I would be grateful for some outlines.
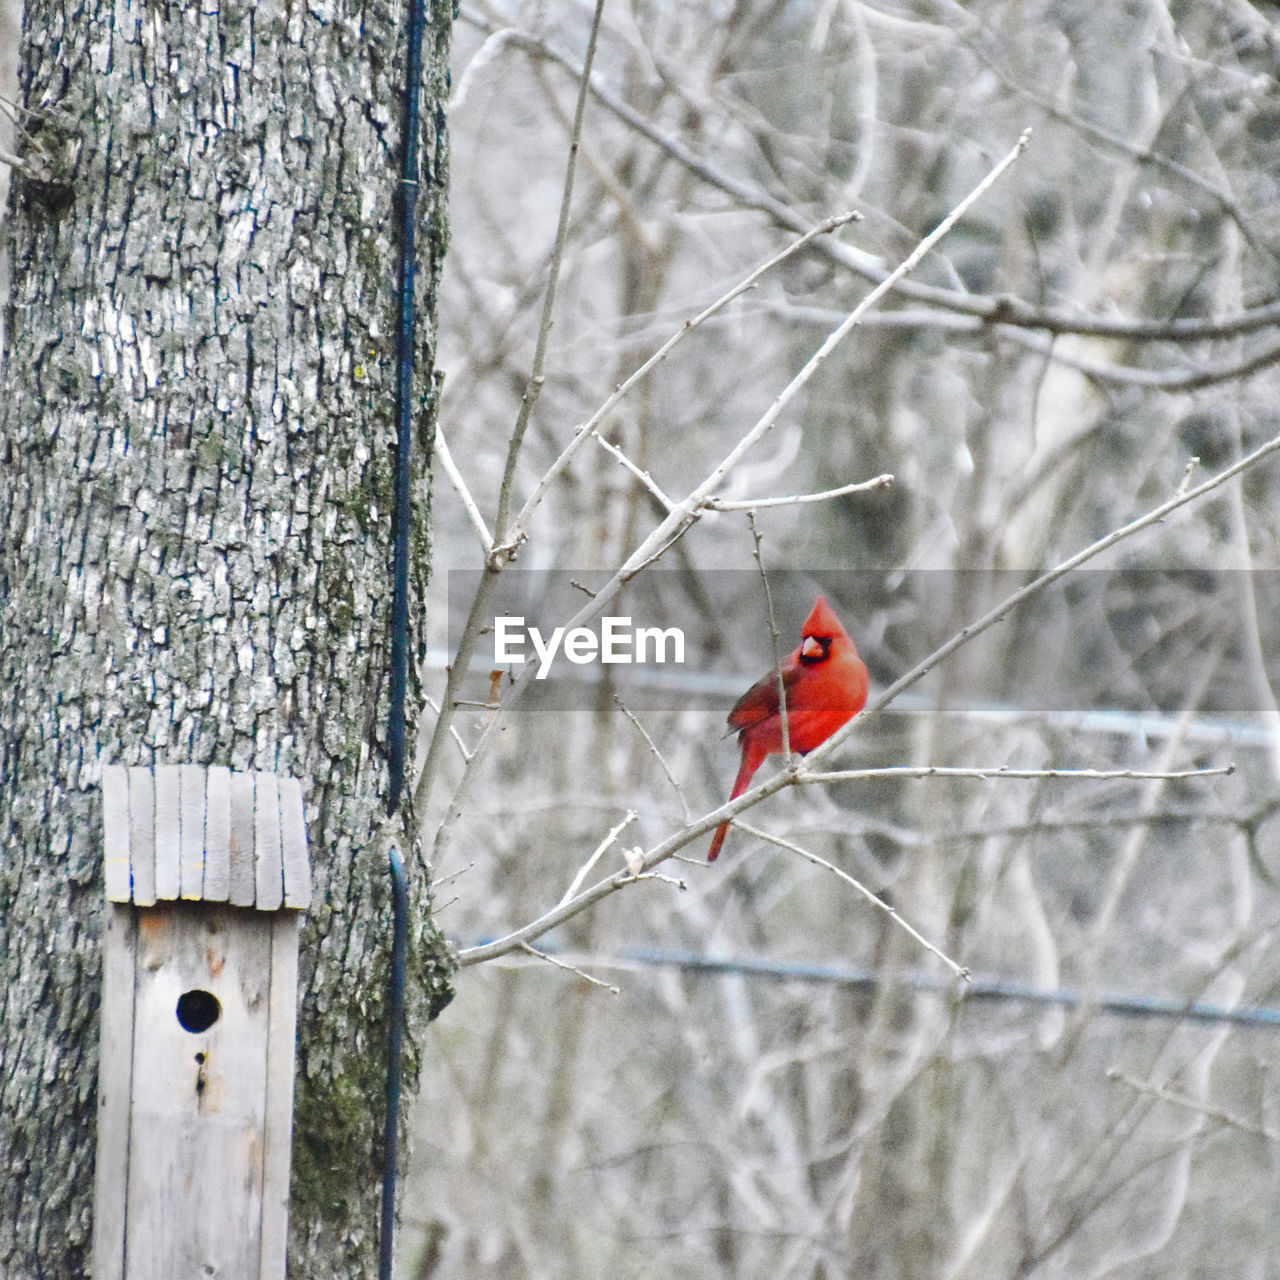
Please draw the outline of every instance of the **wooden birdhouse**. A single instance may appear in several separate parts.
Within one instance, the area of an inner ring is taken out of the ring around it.
[[[299,911],[310,904],[310,875],[300,783],[270,774],[190,766],[114,767],[103,769],[105,909],[94,1240],[95,1280],[167,1280],[203,1276],[242,1280],[282,1280],[285,1275],[295,1039]]]

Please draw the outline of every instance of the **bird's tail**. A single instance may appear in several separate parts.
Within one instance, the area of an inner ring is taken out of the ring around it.
[[[731,823],[727,820],[717,828],[708,854],[708,862],[713,862],[718,856],[729,829]]]
[[[746,791],[752,778],[765,757],[757,756],[756,752],[748,748],[744,750],[740,768],[734,783],[729,800],[735,799]],[[708,855],[708,862],[714,861],[718,856],[732,822],[727,820],[716,829]]]

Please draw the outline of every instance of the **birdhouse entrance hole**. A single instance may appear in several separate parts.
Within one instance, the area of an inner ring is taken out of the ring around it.
[[[184,992],[177,1001],[176,1014],[180,1025],[187,1031],[193,1033],[201,1033],[206,1031],[217,1022],[221,1012],[221,1006],[216,996],[206,990],[195,989]]]

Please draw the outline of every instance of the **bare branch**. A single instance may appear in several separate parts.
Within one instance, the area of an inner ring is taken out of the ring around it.
[[[507,458],[499,493],[495,527],[503,544],[512,545],[513,539],[507,525],[517,465],[532,408],[542,385],[547,347],[553,319],[556,293],[567,239],[578,151],[581,137],[592,64],[595,55],[605,0],[596,0],[575,111],[558,222],[531,372],[508,448]]]
[[[565,922],[619,889],[648,877],[623,868],[570,900],[557,905],[540,917],[504,937],[489,943],[465,949],[458,953],[458,967],[468,967],[503,955]],[[705,819],[695,825],[685,839],[667,841],[644,858],[645,867],[652,867],[670,855],[678,847],[710,829],[712,824]]]
[[[562,472],[583,442],[629,392],[659,364],[682,339],[726,307],[732,301],[751,288],[766,274],[817,239],[860,217],[856,212],[849,212],[829,218],[805,231],[793,242],[751,272],[697,315],[687,321],[650,357],[616,388],[589,420],[578,427],[573,438],[538,483],[516,519],[514,528],[523,529],[552,483]]]
[[[36,173],[32,170],[22,158],[0,147],[0,162],[7,165],[28,177],[33,178],[37,177]]]
[[[679,798],[687,821],[691,820],[692,814],[686,794],[674,775],[662,753],[638,719],[615,692],[613,701],[641,735]]]
[[[480,542],[482,551],[487,559],[493,548],[493,538],[486,525],[480,510],[454,461],[442,429],[437,427],[435,442],[435,449],[448,477],[463,504],[465,511]]]
[[[1237,768],[1233,763],[1225,766],[1173,771],[1070,769],[1018,769],[1005,766],[988,767],[904,766],[811,773],[802,766],[797,773],[796,783],[827,783],[892,778],[924,778],[935,777],[989,779],[997,778],[1024,779],[1116,780],[1120,779],[1157,780],[1183,780],[1196,777],[1231,776]]]
[[[470,760],[472,756],[455,724],[449,724],[449,734],[454,740],[464,763]],[[428,695],[424,695],[424,704],[439,717],[440,713],[440,706]]]
[[[970,969],[959,964],[926,938],[910,924],[890,905],[855,878],[834,864],[793,842],[743,823],[737,823],[740,829],[765,841],[795,854],[827,870],[852,887],[878,909],[885,913],[923,948],[941,960],[956,977],[967,982],[970,977]]]
[[[970,43],[969,47],[1012,90],[1070,128],[1138,162],[1162,169],[1213,199],[1236,224],[1253,249],[1264,257],[1277,258],[1276,250],[1266,242],[1232,196],[1184,165],[1147,146],[1139,146],[1076,113],[1068,111],[1050,98],[1026,86],[977,43]]]
[[[595,986],[607,991],[614,996],[620,995],[620,988],[604,982],[587,973],[574,965],[533,947],[527,943],[523,943],[520,948],[527,954],[563,970],[569,972]]]
[[[1206,481],[1175,496],[1127,524],[1106,535],[1039,576],[959,632],[915,667],[896,680],[867,707],[858,718],[845,725],[807,757],[805,768],[810,771],[837,749],[858,724],[864,724],[879,713],[890,702],[958,649],[1006,617],[1012,610],[1076,568],[1147,528],[1162,521],[1174,511],[1212,493],[1280,450],[1280,436],[1276,436]]]
[[[470,668],[471,659],[499,577],[499,570],[488,565],[480,578],[454,659],[447,669],[446,687],[435,720],[427,751],[413,788],[413,806],[416,813],[423,814],[443,751],[445,741],[453,729],[453,718],[463,681]],[[468,762],[490,735],[492,720],[482,732]]]
[[[594,427],[590,434],[600,446],[624,466],[657,500],[668,512],[674,505],[648,471],[637,466],[618,446],[606,440]]]
[[[745,500],[727,500],[710,497],[704,500],[703,505],[706,509],[722,512],[751,511],[762,508],[812,503],[826,501],[852,493],[863,492],[889,487],[896,477],[886,472],[869,480],[852,483],[822,492]]]
[[[898,286],[903,296],[988,323],[996,323],[1062,334],[1070,333],[1144,341],[1186,341],[1227,338],[1268,329],[1280,321],[1280,300],[1218,318],[1187,317],[1170,321],[1115,319],[1035,306],[1008,295],[981,295],[908,281]],[[778,226],[794,231],[803,229],[803,218],[783,202],[729,175],[647,120],[596,78],[590,79],[591,94],[622,122],[655,144],[694,175],[746,207],[766,213]],[[814,251],[871,282],[883,281],[884,266],[869,255],[841,243],[824,241],[816,244]],[[553,61],[577,79],[583,74],[579,62],[525,31],[511,31],[508,42],[528,54]],[[464,6],[461,18],[491,35],[500,28]]]
[[[562,905],[574,897],[579,890],[586,877],[609,848],[613,846],[618,835],[638,817],[637,812],[629,810],[621,821],[614,826],[596,848],[576,874],[558,905]]]
[[[982,335],[994,328],[1006,339],[1066,367],[1074,368],[1096,383],[1134,387],[1176,394],[1242,379],[1280,362],[1280,344],[1271,344],[1250,356],[1217,363],[1195,360],[1193,368],[1144,369],[1111,363],[1081,353],[1078,349],[1055,340],[1058,334],[1038,332],[1015,323],[936,311],[900,309],[868,317],[866,324],[877,328],[908,329],[937,329],[953,333]],[[766,309],[793,321],[824,328],[835,322],[838,313],[828,308],[765,303]],[[1168,331],[1163,340],[1178,343],[1239,336],[1232,333],[1191,335]],[[1159,336],[1149,331],[1145,336],[1154,342]],[[1269,322],[1273,325],[1280,320],[1279,311]]]
[[[779,703],[779,712],[781,728],[782,751],[784,759],[791,761],[789,714],[787,695],[782,668],[781,642],[768,577],[761,552],[762,541],[755,519],[755,513],[752,509],[746,512],[753,541],[753,555],[756,561],[763,589],[770,632]]]
[[[1264,1139],[1270,1142],[1280,1141],[1280,1134],[1268,1127],[1229,1113],[1224,1109],[1197,1099],[1178,1089],[1169,1080],[1142,1080],[1117,1068],[1113,1068],[1107,1071],[1107,1078],[1126,1085],[1137,1092],[1181,1107],[1217,1121],[1221,1124]]]
[[[1064,574],[1165,518],[1178,508],[1207,495],[1280,450],[1279,435],[1201,485],[1166,502],[1073,555],[1002,602],[976,622],[964,628],[921,663],[889,686],[860,717],[850,722],[808,756],[802,769],[813,777],[815,766],[834,753],[857,724],[880,712],[891,700],[947,657],[1008,614],[1013,608],[1039,593]],[[799,780],[801,767],[789,767],[662,841],[645,855],[645,867],[651,868],[715,827]],[[506,937],[484,946],[468,949],[460,954],[460,964],[474,964],[505,953],[525,940],[533,939],[618,890],[630,877],[622,871],[584,891]]]

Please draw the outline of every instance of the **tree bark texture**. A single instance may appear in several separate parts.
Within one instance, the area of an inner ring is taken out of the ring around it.
[[[371,1275],[376,1252],[389,915],[385,850],[375,837],[386,812],[385,736],[394,446],[396,210],[406,34],[400,5],[323,0],[162,7],[122,0],[79,6],[29,0],[21,63],[25,122],[46,181],[14,176],[9,215],[14,271],[9,353],[0,396],[0,1274],[11,1280],[85,1275],[90,1241],[100,949],[102,765],[194,762],[290,773],[304,780],[316,896],[302,935],[290,1273],[311,1278]],[[445,103],[450,10],[433,0],[426,35],[419,244],[419,351],[410,657],[423,645],[421,597],[429,560],[427,489],[432,422],[435,291],[444,247]],[[429,915],[429,884],[414,877],[411,1002],[419,1022],[449,999],[447,959]],[[420,699],[411,676],[410,723]]]

